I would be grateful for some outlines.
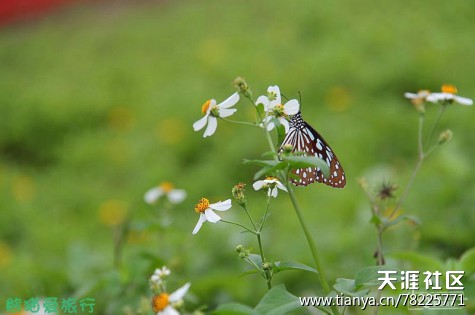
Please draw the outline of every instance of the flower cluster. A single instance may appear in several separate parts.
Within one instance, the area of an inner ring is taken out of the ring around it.
[[[454,85],[444,84],[441,88],[441,92],[436,93],[432,93],[427,90],[421,90],[416,93],[410,93],[408,92],[403,95],[410,100],[416,107],[420,111],[424,111],[423,103],[427,101],[427,102],[443,104],[443,105],[455,103],[468,106],[473,105],[473,100],[468,98],[456,95],[458,91]]]
[[[300,106],[298,100],[292,99],[283,104],[280,89],[277,85],[267,87],[267,95],[260,95],[254,105],[262,105],[265,114],[260,125],[262,127],[266,126],[269,131],[275,128],[275,122],[277,121],[284,126],[286,134],[289,129],[289,118],[299,112]],[[201,110],[204,116],[193,124],[193,129],[196,131],[202,130],[207,124],[203,137],[207,137],[213,135],[217,128],[217,119],[229,117],[235,113],[238,109],[230,108],[238,103],[239,99],[239,93],[247,96],[251,95],[247,84],[242,78],[235,79],[235,85],[240,92],[233,94],[224,101],[218,104],[215,99],[210,99],[203,104]]]
[[[169,276],[171,272],[166,266],[161,267],[163,268],[156,269],[154,273],[150,279],[150,287],[153,293],[152,301],[151,302],[153,310],[156,315],[177,315],[181,314],[176,310],[183,305],[183,297],[185,296],[191,285],[190,283],[187,283],[171,294],[167,293],[165,282],[165,278]]]
[[[208,198],[201,198],[195,206],[195,211],[200,214],[199,219],[192,233],[192,234],[196,234],[200,230],[203,223],[207,221],[213,223],[217,223],[222,218],[213,211],[226,211],[232,207],[231,199],[228,199],[222,202],[221,201],[216,203],[210,204]]]
[[[267,177],[263,180],[260,180],[256,181],[253,185],[254,190],[267,189],[267,196],[277,197],[278,193],[278,189],[280,189],[284,191],[287,191],[286,187],[276,178],[274,177]]]
[[[235,93],[219,104],[216,104],[216,99],[211,99],[205,102],[202,106],[201,112],[205,115],[193,124],[193,128],[196,132],[202,129],[207,125],[207,127],[204,133],[203,137],[207,137],[213,135],[217,128],[217,118],[223,118],[228,117],[234,114],[238,110],[230,107],[234,106],[239,100],[239,93]]]
[[[162,182],[160,185],[152,188],[147,191],[144,196],[144,201],[149,204],[154,204],[162,197],[166,196],[170,203],[177,204],[182,202],[186,197],[186,191],[182,189],[175,189],[173,185],[169,182]]]
[[[295,99],[290,100],[283,105],[279,87],[277,86],[270,86],[267,90],[267,95],[259,96],[256,102],[256,105],[262,104],[264,107],[264,111],[266,115],[263,121],[263,123],[269,131],[275,128],[275,124],[273,120],[275,117],[279,122],[280,124],[284,126],[286,134],[289,129],[289,124],[288,120],[289,116],[297,114],[300,110],[300,106],[299,102]]]

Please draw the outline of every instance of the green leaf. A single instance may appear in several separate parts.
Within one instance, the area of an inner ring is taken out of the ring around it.
[[[282,261],[284,262],[275,262],[274,265],[274,272],[276,273],[287,270],[297,270],[308,271],[313,273],[317,273],[319,272],[315,269],[311,267],[298,262],[286,261]]]
[[[386,266],[372,266],[370,267],[366,267],[357,272],[355,276],[355,288],[358,290],[364,287],[379,286],[382,282],[377,278],[381,278],[383,275],[379,274],[378,271],[395,271],[399,273],[399,269],[393,268]]]
[[[243,159],[243,164],[246,165],[250,165],[267,166],[274,165],[278,163],[278,161],[274,160],[253,160]]]
[[[255,309],[259,313],[257,314],[282,315],[287,314],[297,309],[302,308],[299,299],[295,296],[288,292],[283,284],[282,284],[272,288],[272,289],[268,291],[258,304]]]
[[[370,223],[374,224],[376,226],[380,225],[382,223],[382,219],[377,215],[373,215],[370,220]]]
[[[336,281],[335,285],[333,287],[337,292],[343,293],[349,296],[366,296],[370,291],[369,289],[357,290],[354,279],[338,278]]]
[[[287,168],[287,163],[283,161],[278,161],[280,162],[275,161],[276,163],[275,165],[271,166],[271,165],[263,167],[262,169],[257,172],[254,176],[254,180],[256,180],[266,175],[275,175],[275,173],[279,170],[283,170]]]
[[[253,178],[253,180],[257,180],[267,175],[272,174],[272,172],[274,168],[273,166],[267,166],[262,168],[257,172],[256,172]]]
[[[282,156],[282,160],[288,161],[291,168],[294,169],[309,167],[319,167],[324,176],[327,178],[329,177],[329,167],[324,160],[321,159],[314,156]]]
[[[259,117],[263,117],[265,113],[264,112],[264,105],[261,103],[260,103],[256,105],[256,110],[258,114]]]
[[[475,273],[475,248],[472,248],[464,253],[460,259],[460,265],[462,270],[466,272],[467,276],[470,274]]]
[[[279,148],[285,137],[286,135],[285,128],[277,119],[278,123],[279,124],[274,124],[276,125],[277,135],[277,147]]]
[[[406,261],[411,263],[411,267],[417,270],[437,270],[442,272],[446,270],[445,266],[440,260],[414,252],[399,252],[395,253],[388,254],[389,257],[400,260]]]
[[[265,152],[260,156],[265,157],[273,158],[277,156],[278,155],[274,152],[272,151],[269,151]]]
[[[250,254],[248,257],[249,261],[250,260],[256,265],[260,267],[262,267],[262,260],[260,255],[254,254]],[[254,264],[253,266],[255,267]]]
[[[215,311],[211,312],[212,315],[259,315],[259,313],[249,306],[237,303],[231,303],[227,304],[223,304],[218,307]]]

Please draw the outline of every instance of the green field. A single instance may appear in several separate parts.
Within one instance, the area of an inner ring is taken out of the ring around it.
[[[135,311],[150,297],[148,280],[154,269],[165,264],[172,270],[171,291],[187,281],[193,283],[186,301],[189,311],[206,304],[205,312],[232,301],[254,306],[267,291],[266,284],[256,275],[240,277],[249,268],[233,251],[239,243],[257,250],[255,238],[230,225],[205,223],[197,236],[191,234],[198,218],[193,207],[202,196],[214,201],[231,198],[231,189],[237,182],[246,182],[249,207],[258,216],[265,205],[265,197],[251,188],[256,167],[241,164],[244,158],[257,159],[269,149],[262,130],[219,122],[216,134],[206,139],[191,127],[201,116],[201,105],[211,97],[220,102],[235,91],[232,82],[237,75],[247,78],[256,98],[276,83],[288,99],[302,97],[302,115],[333,147],[346,171],[348,182],[343,191],[318,184],[294,189],[317,244],[331,285],[338,278],[353,278],[358,269],[375,264],[376,232],[370,221],[372,210],[357,179],[365,177],[373,190],[385,181],[397,184],[396,197],[401,195],[417,159],[417,113],[402,93],[426,88],[436,92],[444,82],[457,85],[460,95],[475,98],[474,74],[475,32],[472,1],[188,1],[125,2],[73,6],[38,20],[0,28],[0,313],[5,312],[5,301],[11,297],[91,297],[96,299],[95,314],[122,314],[125,307]],[[418,217],[422,225],[402,223],[388,230],[384,236],[386,262],[403,270],[426,269],[435,260],[453,262],[475,245],[475,167],[474,108],[452,104],[442,118],[439,131],[450,127],[455,137],[426,159],[400,211]],[[269,259],[299,261],[313,267],[312,258],[288,197],[281,193],[273,205],[263,240]],[[164,229],[157,226],[157,209],[143,202],[144,191],[166,180],[187,191],[187,199],[169,212],[174,222]],[[276,275],[273,284],[283,283],[296,296],[322,294],[318,279],[306,272],[291,271]],[[468,307],[449,314],[469,314],[475,312],[475,262],[464,279]],[[114,261],[114,250],[122,223],[131,217],[131,225],[124,244],[120,263]],[[253,120],[253,109],[243,100],[237,106],[236,120]],[[236,205],[222,217],[244,222],[245,213]],[[436,118],[438,105],[427,105],[426,122],[428,127]],[[383,308],[379,314],[407,313],[406,309]],[[346,314],[364,313],[351,308]],[[408,253],[420,254],[419,261]]]

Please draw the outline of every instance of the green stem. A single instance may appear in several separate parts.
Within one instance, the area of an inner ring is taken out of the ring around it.
[[[252,218],[245,204],[243,205],[242,206],[245,211],[245,212],[247,215],[255,231],[256,230],[257,232],[257,229],[253,219]]]
[[[265,221],[267,218],[268,211],[270,206],[270,198],[272,197],[268,196],[267,200],[266,209],[263,217],[262,217],[260,225],[258,229],[258,232],[261,232],[264,226]]]
[[[261,235],[260,230],[258,230],[250,214],[245,205],[241,206],[243,207],[247,215],[250,220],[253,227],[256,232],[254,234],[256,235],[258,243],[261,258],[263,265],[266,261],[261,240]],[[267,283],[268,289],[271,289],[271,276],[268,270],[264,270],[265,274],[266,281]]]
[[[272,288],[272,284],[271,283],[272,277],[269,270],[265,269],[264,268],[264,264],[266,263],[266,259],[265,258],[262,244],[261,239],[261,234],[259,233],[256,234],[257,237],[260,253],[261,258],[263,266],[261,267],[263,268],[266,281],[268,289],[270,290]]]
[[[311,251],[313,259],[317,268],[323,290],[327,295],[330,291],[330,287],[325,277],[325,273],[321,263],[319,257],[315,242],[307,226],[306,222],[304,218],[301,210],[298,204],[294,193],[292,187],[287,183],[286,187],[298,218],[304,232],[307,241]]]
[[[424,114],[420,114],[419,118],[418,139],[418,159],[415,167],[407,184],[403,193],[397,203],[388,217],[390,221],[405,200],[416,176],[420,168],[425,157],[423,150],[422,135],[423,126],[424,118]]]
[[[426,145],[426,149],[430,146],[436,130],[436,128],[438,125],[442,116],[444,113],[447,107],[447,105],[445,104],[443,104],[434,123],[433,128],[431,132],[430,136]]]
[[[253,234],[257,235],[258,233],[252,230],[241,224],[235,222],[229,221],[222,219],[221,220],[221,221],[226,223],[242,227],[243,228],[249,232]]]
[[[314,240],[307,226],[307,225],[297,201],[293,190],[288,181],[287,182],[286,187],[288,191],[290,197],[301,226],[304,232],[307,242],[312,254],[313,259],[317,269],[321,284],[325,294],[328,295],[331,290],[329,285],[326,279],[325,272],[320,260],[317,248]],[[331,307],[334,314],[339,314],[338,308],[334,305]]]
[[[256,124],[250,123],[249,122],[237,121],[228,119],[221,117],[219,117],[221,120],[231,123],[244,125],[256,127],[260,127]]]

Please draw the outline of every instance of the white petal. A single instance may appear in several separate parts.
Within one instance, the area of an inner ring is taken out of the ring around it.
[[[224,109],[219,109],[219,116],[222,117],[228,117],[235,113],[238,110],[236,109],[230,109],[222,108]]]
[[[169,305],[166,307],[160,312],[157,313],[157,315],[180,315],[180,313],[171,306]]]
[[[455,96],[455,101],[462,105],[466,105],[468,106],[473,105],[473,100],[471,99],[459,96]]]
[[[269,194],[267,194],[273,197],[277,197],[278,193],[278,189],[275,187],[271,189],[269,189]]]
[[[194,123],[193,126],[194,131],[197,131],[202,129],[206,124],[207,120],[209,116],[209,114],[206,115]]]
[[[163,191],[160,187],[154,187],[146,192],[144,196],[144,201],[149,204],[152,204],[156,202],[158,198],[162,196],[164,192]]]
[[[406,92],[405,94],[404,92],[404,97],[409,98],[407,99],[412,99],[419,98],[419,95],[415,93]]]
[[[285,114],[290,115],[294,115],[298,113],[300,109],[300,105],[298,101],[295,99],[291,99],[293,100],[290,100],[285,104],[283,109]]]
[[[264,106],[264,111],[268,111],[269,105],[269,100],[267,96],[262,95],[257,98],[256,105],[261,104],[265,105]]]
[[[219,104],[218,105],[219,108],[228,108],[235,105],[239,100],[239,95],[237,92],[235,93],[226,99],[226,100]]]
[[[426,99],[427,101],[435,103],[442,101],[454,99],[454,95],[453,94],[445,93],[431,93]]]
[[[259,190],[264,186],[265,182],[264,180],[259,180],[257,181],[252,185],[255,190]]]
[[[267,130],[270,131],[274,129],[275,127],[275,126],[274,122],[270,121],[268,121],[267,124]]]
[[[212,223],[216,223],[222,219],[215,213],[214,212],[211,208],[209,208],[205,210],[204,214],[206,218],[206,220]]]
[[[279,181],[277,181],[277,183],[276,187],[282,190],[287,191],[286,187]]]
[[[179,203],[183,201],[186,197],[186,191],[182,189],[173,189],[175,190],[171,190],[167,195],[168,198],[171,203]]]
[[[426,100],[429,102],[436,103],[443,99],[442,97],[441,99],[441,93],[431,93],[431,94],[427,96]]]
[[[214,210],[221,211],[225,211],[231,208],[232,206],[231,199],[229,199],[222,202],[218,202],[213,204],[210,204],[209,207]]]
[[[176,302],[182,299],[186,294],[191,285],[191,283],[187,283],[181,287],[171,294],[170,293],[169,300],[171,302]]]
[[[212,116],[209,116],[208,123],[208,125],[203,136],[204,137],[210,136],[214,134],[216,130],[217,126],[217,118]]]
[[[276,96],[275,100],[271,101],[270,104],[269,108],[272,108],[276,106],[276,105],[280,105],[282,103],[281,100],[281,96],[279,87],[276,85],[274,86],[269,86],[267,91],[269,92],[267,93],[272,93],[276,95]]]
[[[285,134],[287,134],[289,130],[290,126],[289,127],[289,123],[284,117],[280,117],[278,118],[280,123],[284,126],[285,130]]]
[[[192,233],[192,234],[196,234],[200,229],[203,223],[206,222],[206,218],[204,214],[202,213],[201,213],[198,221]]]

